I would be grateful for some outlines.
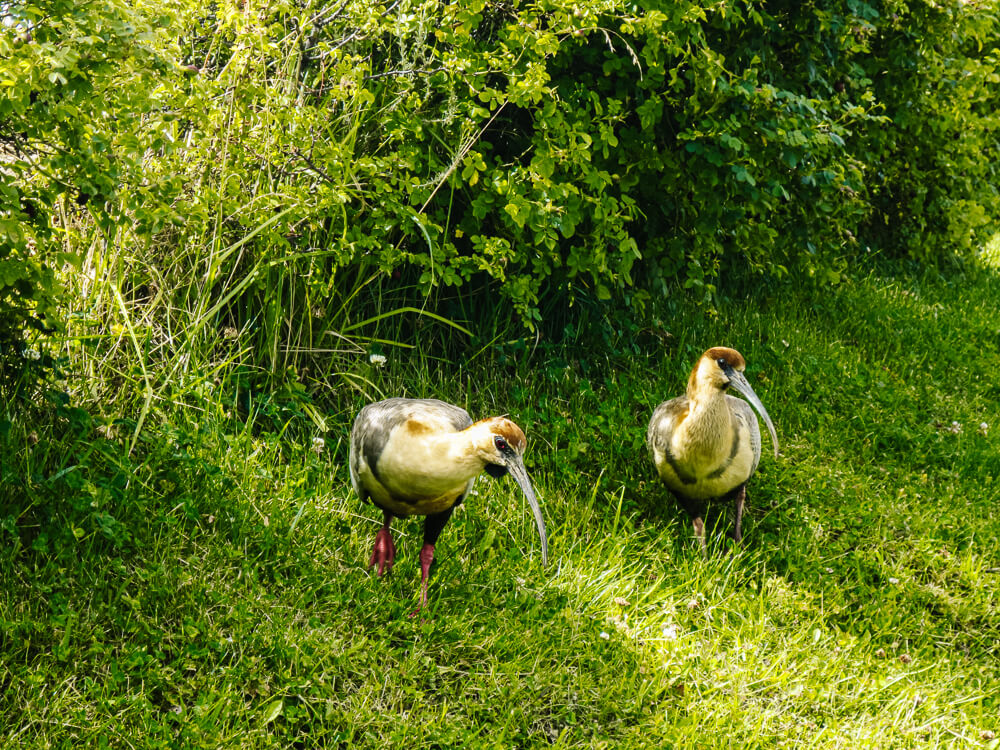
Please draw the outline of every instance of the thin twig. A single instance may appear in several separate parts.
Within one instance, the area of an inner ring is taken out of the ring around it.
[[[444,72],[448,69],[443,66],[438,68],[428,70],[420,69],[404,70],[404,69],[382,72],[382,73],[366,75],[363,79],[366,81],[388,76],[397,75],[405,75],[422,74],[429,75],[440,72]]]
[[[420,208],[417,213],[422,214],[438,191],[448,178],[455,170],[464,157],[472,147],[481,137],[503,110],[508,102],[505,100],[487,122],[474,137],[470,138],[461,148],[444,174],[440,179],[428,198]]]

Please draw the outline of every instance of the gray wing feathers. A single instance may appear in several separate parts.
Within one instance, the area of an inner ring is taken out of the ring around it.
[[[658,449],[662,452],[666,452],[673,429],[673,414],[683,411],[683,403],[687,398],[681,396],[662,403],[654,410],[647,431],[647,447],[651,456],[655,461],[654,449]]]
[[[752,476],[755,472],[760,460],[762,447],[761,434],[757,416],[750,405],[742,399],[731,396],[728,396],[730,407],[735,417],[747,426],[750,437],[750,443],[754,457],[751,472]]]
[[[473,424],[471,417],[463,408],[434,399],[392,398],[369,404],[362,408],[355,419],[351,434],[349,457],[349,466],[352,484],[356,492],[366,500],[365,494],[358,480],[363,462],[372,474],[376,474],[376,463],[394,427],[420,412],[434,412],[448,421],[456,431],[464,430]]]
[[[415,399],[394,397],[365,406],[358,415],[355,425],[364,417],[369,420],[381,422],[389,431],[396,425],[410,418],[417,412],[434,413],[448,420],[456,431],[464,430],[474,423],[466,409],[435,399]]]

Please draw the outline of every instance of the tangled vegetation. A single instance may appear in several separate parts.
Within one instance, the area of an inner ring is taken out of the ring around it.
[[[997,228],[998,116],[989,91],[997,84],[997,15],[991,4],[958,0],[812,3],[685,0],[681,2],[395,2],[153,3],[42,1],[4,4],[0,40],[0,131],[5,177],[0,195],[0,326],[7,346],[19,346],[23,326],[75,325],[74,334],[113,335],[118,325],[169,363],[239,340],[248,371],[283,377],[292,368],[330,377],[330,351],[376,334],[364,322],[385,309],[386,298],[472,323],[511,310],[528,329],[544,324],[545,313],[579,299],[614,300],[640,312],[678,282],[699,298],[712,300],[722,274],[802,277],[827,285],[875,255],[909,255],[927,264],[974,253]],[[64,296],[55,275],[67,262],[77,269]],[[106,296],[87,294],[97,286],[117,290]]]

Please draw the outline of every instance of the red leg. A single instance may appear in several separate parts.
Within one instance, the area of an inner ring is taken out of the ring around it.
[[[377,564],[377,575],[381,576],[385,572],[391,571],[395,556],[395,547],[390,532],[391,514],[384,511],[384,523],[377,535],[371,558],[369,564],[369,568]]]
[[[424,527],[424,544],[419,555],[421,567],[421,591],[420,606],[411,616],[418,614],[427,603],[427,592],[429,573],[434,557],[435,545],[441,531],[453,512],[453,507],[426,517]]]
[[[420,552],[419,556],[421,567],[421,591],[420,606],[415,614],[427,605],[427,592],[429,573],[434,556],[434,545],[425,543]]]

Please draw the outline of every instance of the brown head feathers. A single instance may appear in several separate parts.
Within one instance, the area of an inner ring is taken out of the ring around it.
[[[723,376],[722,372],[717,363],[720,359],[727,363],[732,369],[742,372],[745,368],[745,361],[742,355],[736,350],[726,347],[713,347],[706,351],[695,365],[690,374],[687,387],[689,398],[697,391],[700,371],[703,377],[708,377],[714,380]],[[713,364],[702,372],[702,365],[708,361]]]
[[[702,358],[708,358],[714,361],[721,359],[725,361],[734,369],[740,371],[745,370],[745,361],[742,355],[737,351],[733,349],[725,347],[713,347],[705,352]]]
[[[477,424],[486,424],[492,434],[504,437],[508,444],[520,455],[524,452],[526,445],[526,439],[524,433],[515,423],[504,417],[493,417],[479,421]]]

